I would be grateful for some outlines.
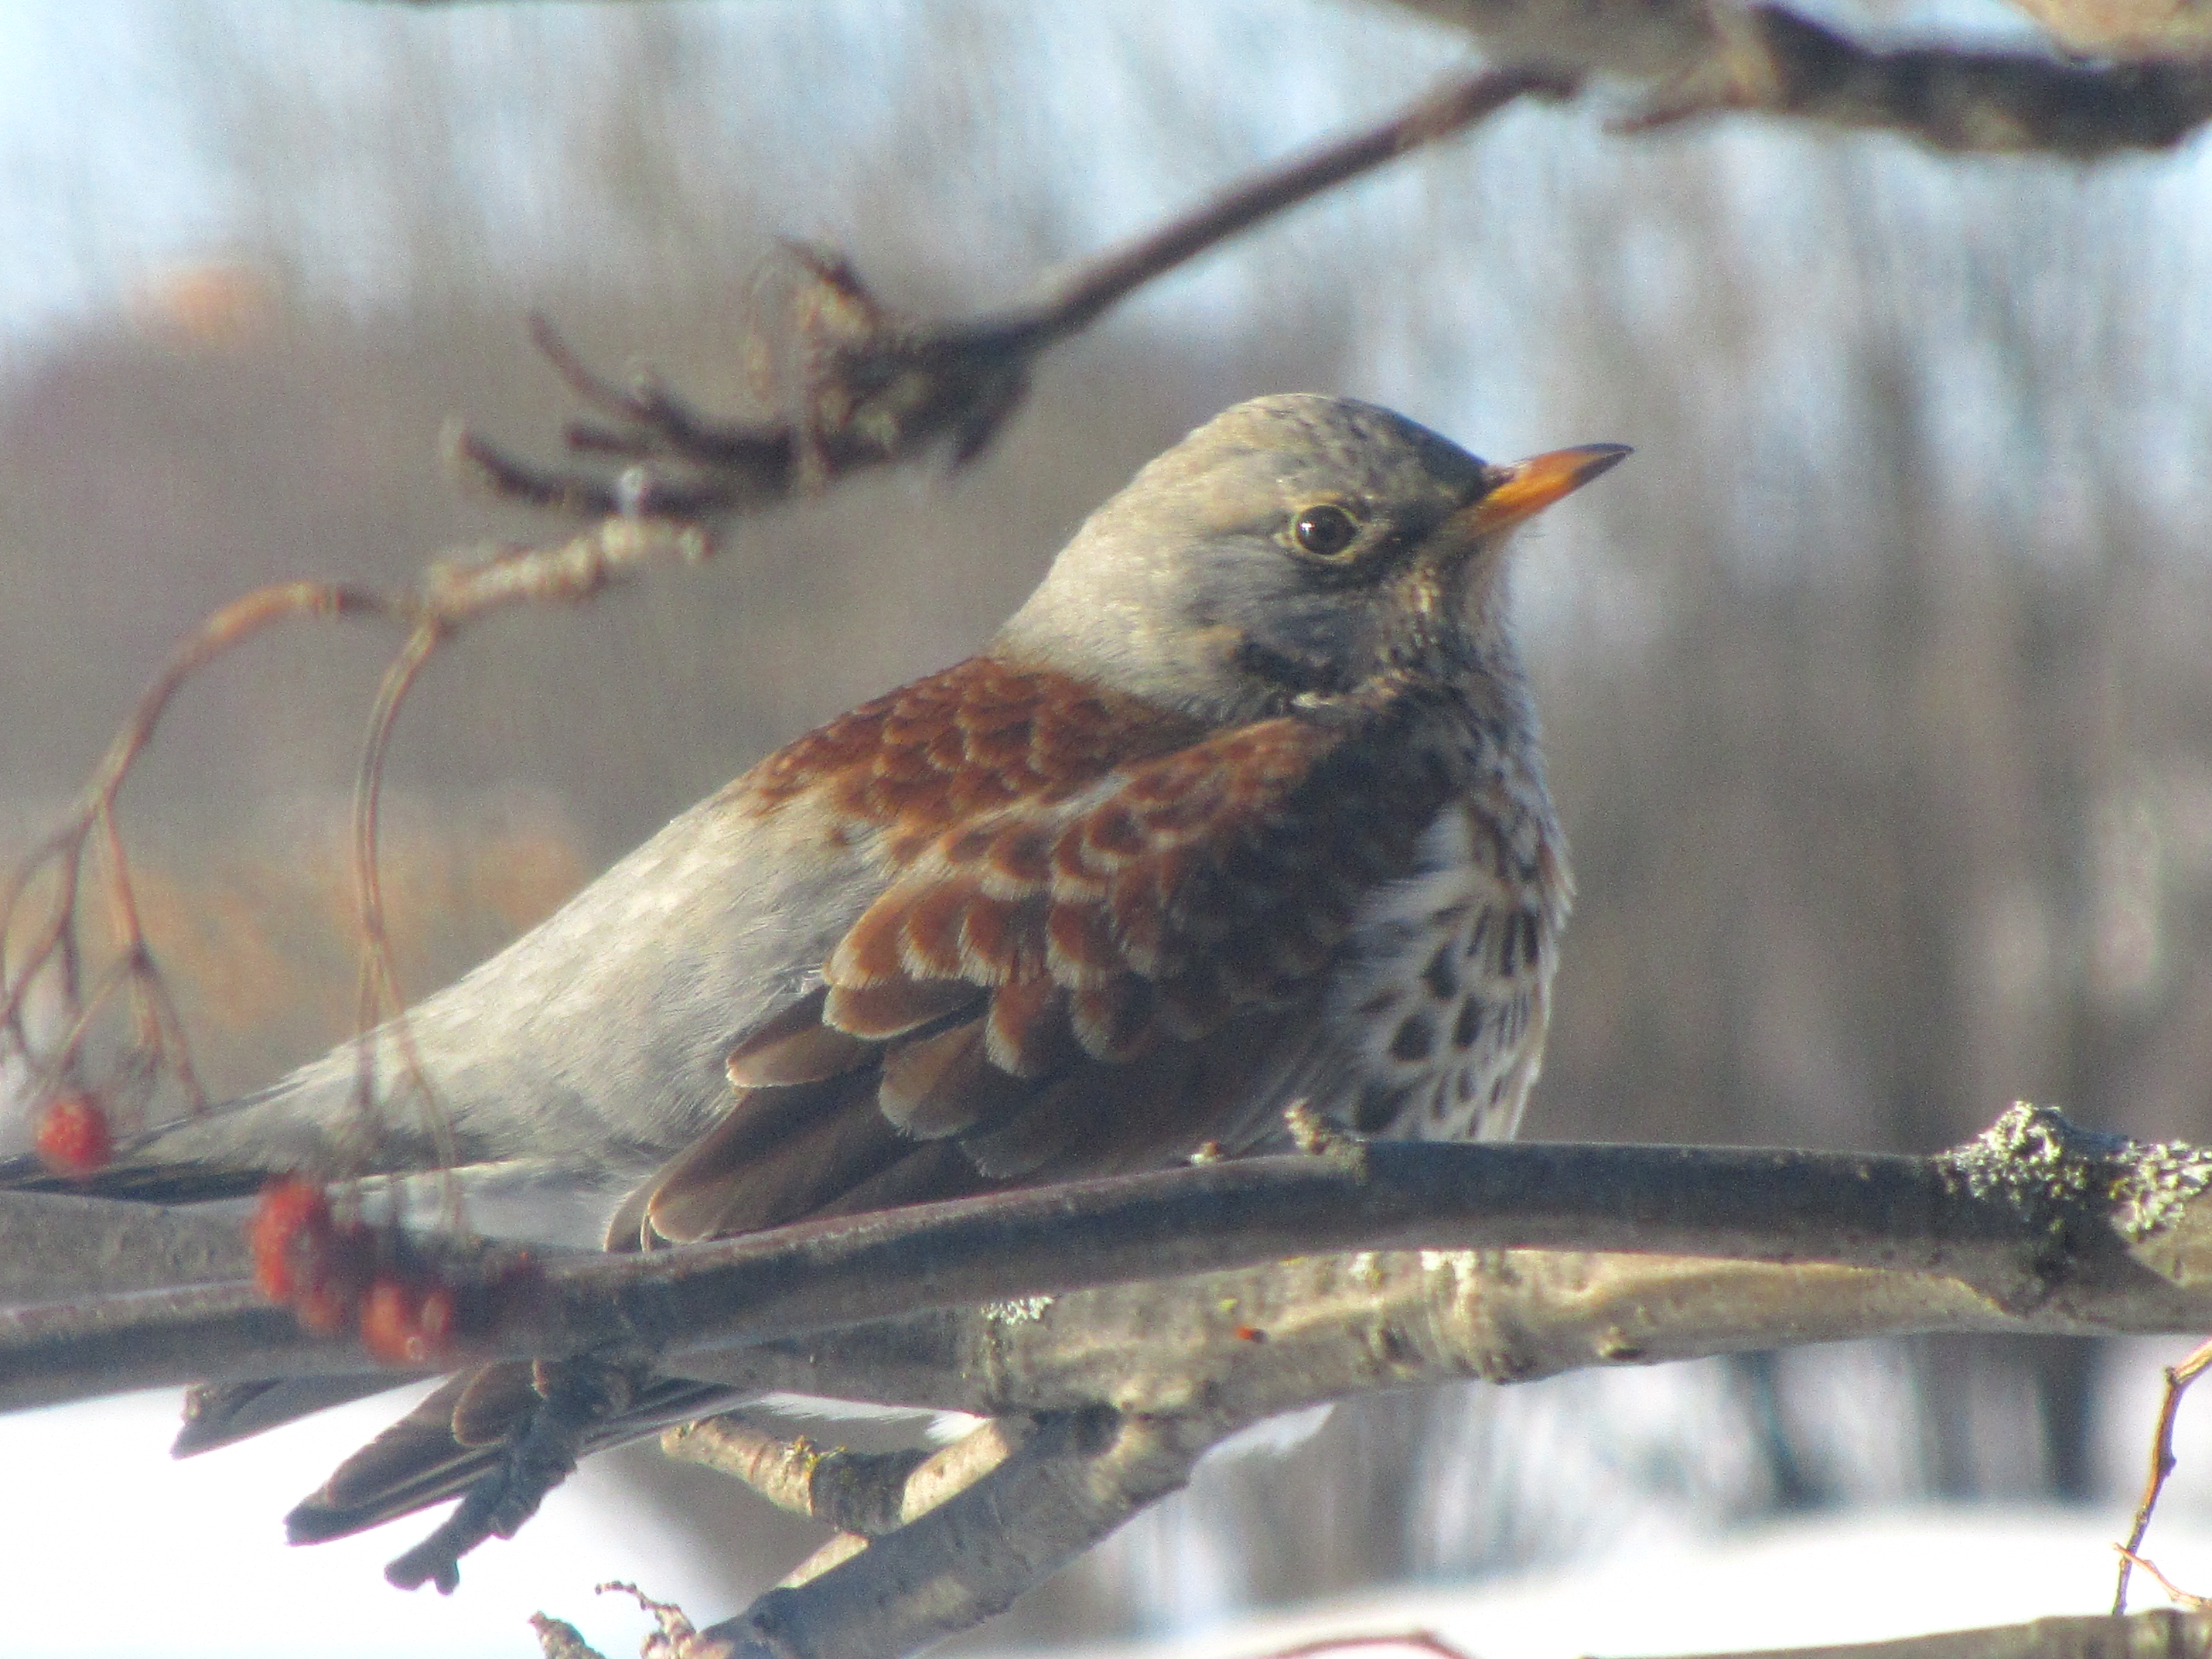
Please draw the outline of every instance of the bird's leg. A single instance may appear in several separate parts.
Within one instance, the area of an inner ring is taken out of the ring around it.
[[[413,1589],[431,1582],[445,1595],[459,1586],[459,1559],[489,1537],[510,1538],[534,1513],[544,1497],[574,1470],[591,1430],[628,1408],[636,1391],[640,1373],[629,1364],[588,1357],[538,1364],[533,1382],[542,1401],[509,1433],[500,1464],[469,1490],[456,1510],[428,1538],[387,1565],[385,1577],[398,1589]]]

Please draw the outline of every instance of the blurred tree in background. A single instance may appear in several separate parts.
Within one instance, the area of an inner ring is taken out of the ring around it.
[[[2146,1138],[2212,1136],[2212,182],[2202,155],[2102,166],[1935,158],[1896,142],[1732,125],[1627,143],[1539,107],[1291,216],[1145,295],[1043,366],[1034,399],[983,462],[951,483],[881,476],[739,529],[720,559],[584,610],[505,618],[434,665],[392,759],[387,880],[407,983],[425,991],[537,917],[622,849],[791,733],[980,642],[1087,509],[1189,425],[1243,396],[1303,387],[1385,401],[1494,456],[1600,438],[1637,445],[1638,464],[1522,553],[1520,605],[1582,886],[1533,1134],[1933,1150],[2022,1096]],[[1387,106],[1430,80],[1451,37],[1376,8],[1222,4],[908,3],[502,9],[434,14],[225,6],[158,12],[182,142],[232,209],[205,257],[136,272],[133,304],[18,349],[0,390],[0,836],[36,833],[175,636],[233,592],[299,574],[399,585],[442,545],[532,527],[451,489],[434,460],[444,416],[545,447],[564,407],[522,331],[538,307],[599,361],[649,360],[699,404],[744,408],[763,259],[784,234],[834,244],[907,309],[957,315],[1007,298],[1036,272],[1146,223],[1256,161]],[[1952,1340],[1342,1407],[1296,1456],[1226,1461],[992,1631],[992,1640],[1568,1554],[1656,1514],[1720,1518],[1881,1496],[2092,1495],[2096,1352]],[[351,1006],[343,808],[379,643],[301,634],[227,665],[193,691],[132,789],[155,927],[218,1089],[246,1086],[342,1036]],[[782,1569],[797,1526],[750,1510],[735,1556],[726,1483],[630,1455],[749,1586]]]

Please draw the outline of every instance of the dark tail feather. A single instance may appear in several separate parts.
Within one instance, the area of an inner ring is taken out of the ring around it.
[[[293,1544],[315,1543],[347,1536],[465,1493],[477,1480],[495,1471],[507,1453],[507,1436],[522,1428],[537,1396],[526,1384],[532,1370],[527,1362],[507,1362],[447,1382],[402,1419],[342,1464],[323,1487],[297,1505],[286,1517],[287,1535]],[[628,1411],[591,1429],[579,1449],[585,1454],[603,1450],[732,1406],[750,1396],[721,1385],[664,1377],[641,1389]],[[498,1439],[464,1444],[454,1431],[455,1413],[465,1407],[471,1435],[492,1431],[495,1401],[512,1401],[514,1409]],[[526,1385],[518,1389],[507,1376],[488,1375],[512,1371]]]
[[[346,1376],[308,1376],[225,1384],[198,1384],[186,1392],[184,1419],[171,1455],[182,1458],[219,1448],[324,1410],[402,1386],[410,1379],[386,1372]]]
[[[188,1164],[133,1164],[121,1162],[83,1176],[58,1176],[33,1157],[0,1159],[0,1190],[33,1191],[167,1204],[185,1204],[253,1197],[269,1182],[272,1172],[267,1169],[215,1167]]]

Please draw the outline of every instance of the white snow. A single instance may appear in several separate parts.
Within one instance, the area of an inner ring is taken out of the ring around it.
[[[534,1659],[539,1649],[526,1619],[541,1609],[577,1625],[611,1659],[633,1655],[649,1623],[628,1599],[594,1596],[594,1583],[619,1577],[714,1616],[703,1583],[686,1571],[688,1547],[586,1463],[512,1542],[491,1541],[465,1559],[457,1593],[398,1592],[381,1579],[382,1565],[428,1530],[421,1520],[308,1549],[286,1546],[280,1520],[338,1461],[392,1420],[420,1390],[361,1402],[191,1460],[169,1458],[181,1397],[171,1391],[0,1417],[0,1654],[6,1659]]]
[[[627,1577],[706,1621],[731,1613],[690,1565],[687,1545],[588,1463],[514,1542],[492,1542],[468,1558],[456,1596],[392,1591],[380,1577],[384,1562],[421,1534],[420,1522],[307,1550],[283,1544],[280,1516],[342,1457],[396,1415],[404,1395],[363,1402],[192,1461],[168,1458],[178,1397],[162,1393],[0,1418],[0,1654],[6,1659],[291,1659],[310,1651],[323,1658],[536,1659],[527,1615],[540,1609],[573,1621],[611,1659],[633,1655],[649,1623],[629,1601],[592,1595],[596,1581]],[[2112,1498],[2087,1510],[1892,1505],[1795,1523],[1662,1534],[1641,1527],[1583,1564],[1465,1587],[1405,1587],[1287,1614],[1201,1620],[1147,1642],[1074,1650],[1088,1659],[1237,1659],[1327,1635],[1431,1629],[1480,1659],[1540,1659],[1719,1651],[1861,1641],[2105,1608],[2129,1506],[2113,1480]],[[2184,1414],[2182,1481],[2150,1538],[2150,1554],[2182,1584],[2212,1591],[2212,1456],[2196,1455],[2212,1425]],[[2124,1399],[2132,1433],[2114,1435],[2114,1462],[2135,1462],[2150,1401]],[[2159,1605],[2163,1596],[2139,1575],[2135,1606]]]
[[[1400,1588],[1278,1615],[1226,1621],[1200,1634],[1138,1644],[1056,1650],[1054,1659],[1242,1659],[1334,1636],[1431,1631],[1478,1659],[1575,1659],[1578,1656],[1707,1653],[1872,1641],[2060,1614],[2108,1611],[2117,1563],[2111,1546],[2129,1519],[2118,1510],[1923,1507],[1742,1529],[1705,1542],[1645,1545],[1565,1571],[1534,1573],[1473,1588]],[[2148,1542],[2152,1559],[2184,1586],[2212,1589],[2212,1528],[2159,1522]],[[2138,1573],[2131,1607],[2163,1605],[2163,1593]],[[1396,1659],[1396,1651],[1359,1648],[1360,1659]]]

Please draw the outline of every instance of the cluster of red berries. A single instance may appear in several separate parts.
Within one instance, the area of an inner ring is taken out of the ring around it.
[[[442,1279],[433,1264],[410,1258],[394,1230],[377,1228],[359,1217],[339,1215],[322,1187],[301,1176],[280,1178],[264,1190],[250,1224],[249,1238],[258,1288],[272,1301],[290,1307],[306,1329],[325,1334],[356,1328],[372,1355],[393,1364],[427,1364],[450,1354],[459,1325],[456,1288]]]
[[[114,1135],[106,1111],[95,1097],[73,1090],[56,1097],[40,1116],[34,1133],[33,1150],[43,1163],[58,1175],[82,1180],[106,1168],[113,1155]]]

